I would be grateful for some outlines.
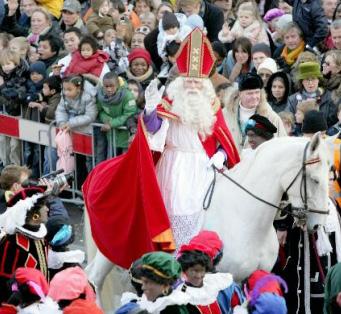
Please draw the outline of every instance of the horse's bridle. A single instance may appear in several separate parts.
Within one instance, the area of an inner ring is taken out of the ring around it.
[[[278,206],[271,203],[255,195],[233,179],[223,171],[218,170],[214,165],[214,177],[211,183],[205,196],[203,204],[203,208],[206,210],[209,208],[213,194],[214,189],[216,181],[216,172],[218,172],[241,189],[251,196],[259,201],[279,210],[287,213],[301,220],[306,220],[306,217],[309,212],[314,213],[328,215],[330,210],[325,211],[314,209],[308,207],[307,183],[307,179],[306,166],[317,163],[321,161],[320,158],[315,158],[308,160],[306,160],[307,151],[310,144],[308,141],[304,149],[302,165],[298,172],[291,182],[287,188],[284,193],[284,198],[288,199],[287,193],[302,173],[302,177],[300,185],[300,195],[303,203],[303,207],[293,207],[290,203],[283,207]]]

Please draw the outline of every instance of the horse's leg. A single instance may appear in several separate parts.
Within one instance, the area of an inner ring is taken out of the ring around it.
[[[110,260],[108,260],[97,248],[97,251],[95,257],[91,262],[92,263],[88,264],[85,270],[88,276],[89,281],[95,285],[96,289],[97,299],[100,306],[102,306],[101,293],[104,281],[107,276],[113,268],[115,264],[112,264]]]

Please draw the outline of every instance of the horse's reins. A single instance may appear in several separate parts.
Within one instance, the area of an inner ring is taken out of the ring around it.
[[[310,142],[308,142],[305,147],[304,150],[302,165],[300,169],[283,194],[287,197],[287,193],[296,181],[302,172],[302,179],[301,183],[300,192],[301,197],[304,207],[302,208],[298,207],[294,207],[290,204],[284,207],[277,206],[257,196],[233,179],[223,171],[221,171],[213,165],[214,173],[214,178],[210,184],[208,189],[204,198],[203,205],[204,210],[206,210],[210,207],[216,182],[216,173],[217,171],[224,177],[230,181],[252,197],[261,202],[280,211],[283,211],[301,220],[306,218],[306,213],[309,212],[320,214],[329,214],[329,211],[325,211],[314,209],[308,208],[307,199],[307,183],[306,166],[320,162],[321,160],[317,158],[306,160],[307,149],[308,149]],[[302,193],[302,187],[303,189],[303,196]]]

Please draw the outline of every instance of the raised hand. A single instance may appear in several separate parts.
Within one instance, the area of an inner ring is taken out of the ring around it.
[[[163,85],[159,90],[157,86],[158,84],[158,79],[155,79],[151,81],[151,82],[148,86],[145,91],[145,98],[146,102],[145,109],[147,114],[149,114],[156,109],[157,106],[160,102],[162,98],[165,88]]]

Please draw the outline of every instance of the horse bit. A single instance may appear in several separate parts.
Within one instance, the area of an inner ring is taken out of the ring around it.
[[[288,199],[287,193],[296,181],[302,172],[302,179],[300,185],[300,193],[301,199],[303,203],[303,207],[295,207],[290,204],[292,203],[284,202],[285,206],[277,206],[257,196],[244,187],[233,179],[223,171],[219,170],[213,164],[214,173],[214,177],[208,189],[204,198],[203,205],[204,210],[207,210],[210,206],[215,186],[216,180],[216,173],[218,172],[248,194],[259,201],[288,214],[293,216],[298,220],[298,224],[304,224],[306,221],[308,212],[314,213],[328,215],[330,210],[325,211],[314,209],[309,208],[307,203],[308,199],[307,190],[307,181],[306,166],[320,162],[320,158],[314,158],[306,161],[307,150],[311,142],[308,142],[305,147],[304,150],[302,165],[298,172],[289,185],[285,191],[283,195],[283,199]]]

